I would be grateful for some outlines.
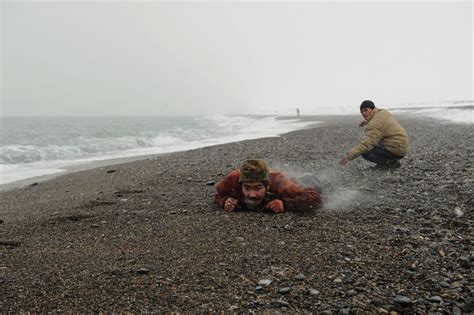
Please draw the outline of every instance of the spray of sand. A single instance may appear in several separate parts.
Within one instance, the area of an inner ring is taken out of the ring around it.
[[[319,169],[317,170],[310,166],[302,167],[298,167],[287,163],[275,162],[270,162],[269,165],[270,169],[283,171],[297,180],[307,173],[313,174],[321,185],[322,189],[322,194],[325,200],[324,209],[339,210],[351,208],[362,198],[362,193],[359,191],[350,187],[344,187],[341,173],[334,169],[330,168]]]

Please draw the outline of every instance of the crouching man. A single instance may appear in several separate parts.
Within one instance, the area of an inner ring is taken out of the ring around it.
[[[405,156],[408,150],[409,144],[409,138],[404,128],[399,123],[391,113],[386,110],[376,108],[372,101],[366,100],[360,106],[360,112],[364,119],[359,123],[359,127],[365,126],[366,135],[359,144],[354,147],[344,156],[340,159],[340,164],[345,165],[349,161],[361,156],[368,161],[376,163],[379,167],[386,168],[397,168],[401,166],[399,160]]]
[[[298,181],[285,175],[284,173],[275,171],[269,171],[264,161],[260,160],[248,160],[241,164],[240,169],[233,170],[228,176],[216,185],[216,192],[215,201],[217,206],[229,212],[239,210],[248,210],[259,211],[268,210],[274,213],[281,213],[285,211],[303,212],[307,212],[321,207],[323,202],[320,194],[321,190],[320,185],[316,178],[310,174],[306,174]]]

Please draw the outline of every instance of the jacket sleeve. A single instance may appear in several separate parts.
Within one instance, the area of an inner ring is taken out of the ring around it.
[[[323,202],[321,197],[319,193],[312,188],[307,187],[301,190],[297,193],[290,197],[282,198],[284,204],[285,210],[289,211],[298,212],[307,212],[321,208]]]
[[[348,160],[352,160],[356,158],[362,154],[367,152],[373,149],[383,138],[383,130],[382,123],[377,120],[371,122],[366,128],[366,134],[360,143],[351,149],[348,154]]]
[[[323,207],[322,206],[323,202],[321,195],[311,187],[302,188],[297,182],[281,173],[273,174],[271,191],[276,194],[277,198],[283,201],[285,209],[285,211],[302,212],[306,212]]]
[[[239,170],[234,170],[225,178],[221,181],[217,183],[216,188],[215,202],[218,207],[224,209],[225,200],[230,197],[238,199],[239,197],[239,193],[240,185],[238,180],[239,176]]]

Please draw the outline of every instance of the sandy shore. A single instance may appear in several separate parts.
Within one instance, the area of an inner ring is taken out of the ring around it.
[[[400,121],[406,128],[412,140],[411,152],[402,162],[402,168],[389,171],[375,170],[370,163],[357,159],[345,167],[338,165],[339,157],[360,139],[364,131],[356,127],[359,117],[326,117],[319,127],[289,133],[281,137],[246,141],[193,150],[67,174],[38,184],[0,193],[0,311],[5,312],[96,312],[100,311],[163,312],[203,312],[212,311],[263,312],[268,311],[338,313],[368,312],[455,313],[474,311],[473,240],[473,144],[472,125],[458,125],[400,116]],[[207,182],[218,180],[249,157],[265,159],[272,168],[284,170],[295,176],[310,171],[322,181],[326,203],[325,208],[308,216],[289,213],[278,215],[246,212],[226,213],[213,206],[214,187]]]

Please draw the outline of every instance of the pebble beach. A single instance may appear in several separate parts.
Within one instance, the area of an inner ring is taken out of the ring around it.
[[[472,124],[455,124],[427,118],[398,115],[398,119],[410,136],[411,150],[398,169],[381,170],[359,157],[345,166],[338,165],[339,158],[361,139],[364,131],[357,127],[359,116],[308,116],[301,119],[316,121],[312,127],[276,137],[242,141],[152,157],[141,160],[75,172],[0,193],[0,312],[34,312],[166,312],[191,313],[214,312],[298,313],[309,312],[328,314],[378,313],[459,314],[474,312],[473,145]],[[264,159],[272,169],[282,170],[296,177],[307,172],[313,173],[322,182],[325,207],[309,214],[289,213],[225,212],[214,205],[215,184],[247,158]]]

